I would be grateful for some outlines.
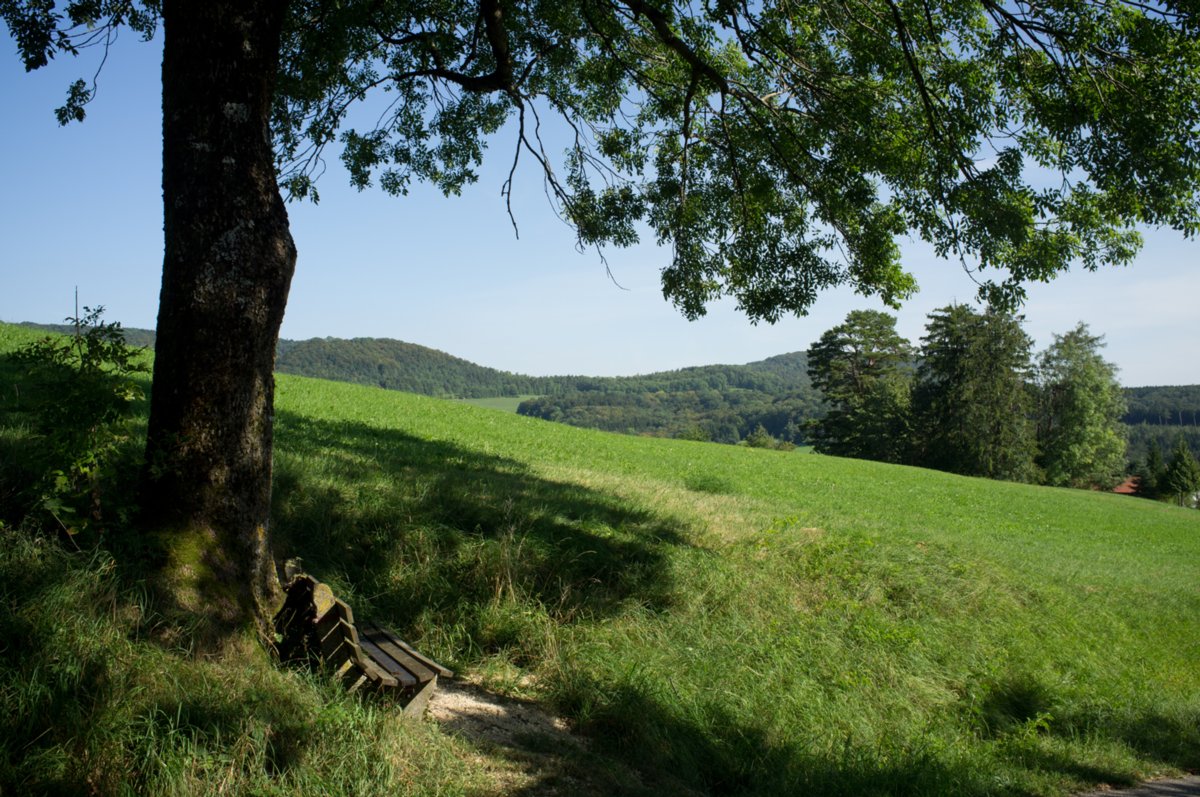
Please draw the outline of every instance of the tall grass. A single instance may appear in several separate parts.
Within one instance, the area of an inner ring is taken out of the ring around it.
[[[635,778],[605,782],[609,791],[697,794],[1064,794],[1083,787],[1200,767],[1200,593],[1196,590],[1200,513],[1123,497],[1001,483],[815,455],[609,435],[395,392],[280,376],[278,390],[274,530],[279,556],[295,556],[364,614],[382,619],[434,657],[504,692],[543,701],[566,715],[591,744],[590,757],[563,771],[534,773],[519,783],[530,793],[605,792],[577,771],[612,758],[635,771]],[[0,543],[0,712],[0,788],[16,793],[473,793],[517,788],[494,772],[524,766],[502,751],[468,746],[385,705],[351,699],[314,676],[277,669],[251,647],[222,661],[200,661],[175,648],[144,591],[134,543],[105,540],[78,554],[30,531],[8,529]],[[21,459],[35,445],[18,411],[0,401],[0,454]],[[8,396],[17,377],[0,364],[0,390]]]
[[[0,792],[7,794],[348,794],[375,795],[382,788],[414,794],[462,794],[474,782],[454,744],[429,728],[401,721],[397,712],[365,704],[312,676],[278,669],[252,650],[218,661],[202,661],[172,647],[155,631],[156,611],[136,585],[123,585],[116,560],[101,550],[75,554],[44,538],[10,530],[0,532],[0,657]]]
[[[983,481],[918,470],[816,456],[614,436],[478,411],[443,402],[291,378],[280,382],[278,527],[294,551],[443,658],[484,673],[497,685],[552,700],[605,750],[638,766],[652,779],[707,793],[959,793],[1059,793],[1095,781],[1119,782],[1200,765],[1196,576],[1200,515],[1122,497]]]

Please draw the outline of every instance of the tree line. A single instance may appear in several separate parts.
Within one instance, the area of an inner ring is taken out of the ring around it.
[[[1200,428],[1176,434],[1169,459],[1164,458],[1162,439],[1172,418],[1187,418],[1189,401],[1200,395],[1199,388],[1148,388],[1125,391],[1117,384],[1116,368],[1099,353],[1105,341],[1080,323],[1036,355],[1018,316],[992,310],[980,312],[963,305],[949,305],[931,313],[919,347],[897,334],[893,315],[875,311],[854,311],[809,348],[809,375],[827,403],[828,413],[808,423],[815,449],[823,453],[923,466],[966,475],[1061,486],[1111,488],[1131,470],[1138,476],[1139,495],[1194,503],[1200,484],[1200,468],[1194,454]],[[1138,419],[1156,412],[1161,423],[1126,426],[1134,402]],[[1145,442],[1145,454],[1127,462],[1128,437]]]
[[[1200,509],[1200,463],[1193,454],[1186,437],[1180,434],[1171,450],[1169,458],[1164,458],[1161,447],[1155,439],[1148,444],[1146,456],[1135,465],[1139,494],[1145,497],[1176,502],[1181,506],[1194,506]]]
[[[624,433],[738,443],[760,430],[776,442],[802,445],[814,441],[814,421],[823,417],[829,407],[808,376],[808,352],[791,352],[743,365],[708,365],[627,377],[563,375],[536,377],[482,366],[438,350],[392,338],[322,338],[278,341],[277,368],[279,372],[363,384],[445,398],[467,399],[506,396],[531,396],[519,405],[518,413],[577,426]],[[1200,455],[1200,385],[1121,388],[1127,407],[1123,417],[1129,463],[1143,464],[1152,444],[1167,453],[1182,435],[1193,454]],[[124,327],[130,345],[154,347],[154,330]],[[70,325],[21,323],[27,326],[71,335]]]
[[[1161,459],[1162,452],[1170,452],[1182,438],[1193,455],[1200,456],[1200,385],[1183,386],[1150,386],[1125,389],[1128,407],[1124,420],[1127,426],[1129,460],[1144,468],[1153,448]]]
[[[915,346],[896,332],[894,316],[879,311],[853,311],[843,323],[825,332],[808,351],[810,378],[827,402],[828,412],[808,425],[818,452],[921,466],[968,475],[1062,486],[1110,488],[1122,480],[1126,472],[1126,397],[1117,381],[1115,367],[1102,357],[1103,339],[1082,323],[1055,338],[1048,348],[1036,355],[1018,317],[991,309],[981,312],[957,303],[931,312],[921,345]],[[1172,462],[1152,471],[1144,485],[1166,483],[1169,468],[1184,471],[1196,460],[1181,437]],[[1180,494],[1190,482],[1182,476],[1164,490]]]

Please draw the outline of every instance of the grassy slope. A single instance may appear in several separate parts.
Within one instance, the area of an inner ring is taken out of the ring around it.
[[[597,754],[625,760],[655,794],[1061,794],[1087,784],[1200,766],[1200,652],[1196,636],[1200,514],[1121,497],[989,482],[918,470],[816,456],[602,434],[394,392],[283,376],[279,377],[275,530],[281,546],[348,596],[357,611],[384,617],[433,655],[502,689],[551,702],[593,739]],[[247,662],[192,662],[154,634],[154,611],[137,584],[136,567],[120,554],[69,555],[9,533],[0,549],[0,597],[5,607],[0,653],[3,711],[0,782],[69,792],[81,783],[107,794],[130,788],[158,792],[375,793],[384,788],[452,794],[488,789],[484,770],[515,766],[496,750],[479,757],[462,743],[399,720],[392,711],[344,699],[315,680]],[[539,772],[532,785],[569,793],[579,785],[569,772]],[[9,426],[0,437],[7,453],[29,430]],[[0,326],[0,350],[22,337]],[[619,780],[604,791],[642,790]]]
[[[490,409],[500,410],[509,413],[516,413],[521,402],[537,396],[527,394],[518,396],[503,396],[486,398],[470,399],[461,399],[462,402],[473,406]]]
[[[991,482],[865,462],[596,433],[425,399],[300,379],[280,379],[280,530],[335,578],[442,656],[514,685],[526,670],[536,674],[536,692],[554,700],[612,751],[680,786],[715,792],[778,793],[799,783],[830,792],[1054,792],[1090,780],[1117,780],[1154,769],[1200,765],[1196,575],[1200,551],[1200,515],[1123,497]]]

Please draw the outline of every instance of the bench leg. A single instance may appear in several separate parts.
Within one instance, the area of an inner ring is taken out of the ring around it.
[[[403,714],[419,719],[423,717],[427,708],[429,700],[436,688],[437,680],[436,675],[433,679],[423,684],[420,688],[403,708]]]

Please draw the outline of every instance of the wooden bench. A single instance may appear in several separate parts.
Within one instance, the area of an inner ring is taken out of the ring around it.
[[[420,653],[386,629],[373,623],[356,621],[349,605],[335,597],[328,586],[305,574],[297,574],[289,583],[284,604],[273,620],[279,640],[276,646],[281,659],[290,662],[302,661],[321,666],[335,674],[351,691],[366,690],[391,693],[403,703],[405,713],[421,717],[440,677],[452,677],[451,671]]]

